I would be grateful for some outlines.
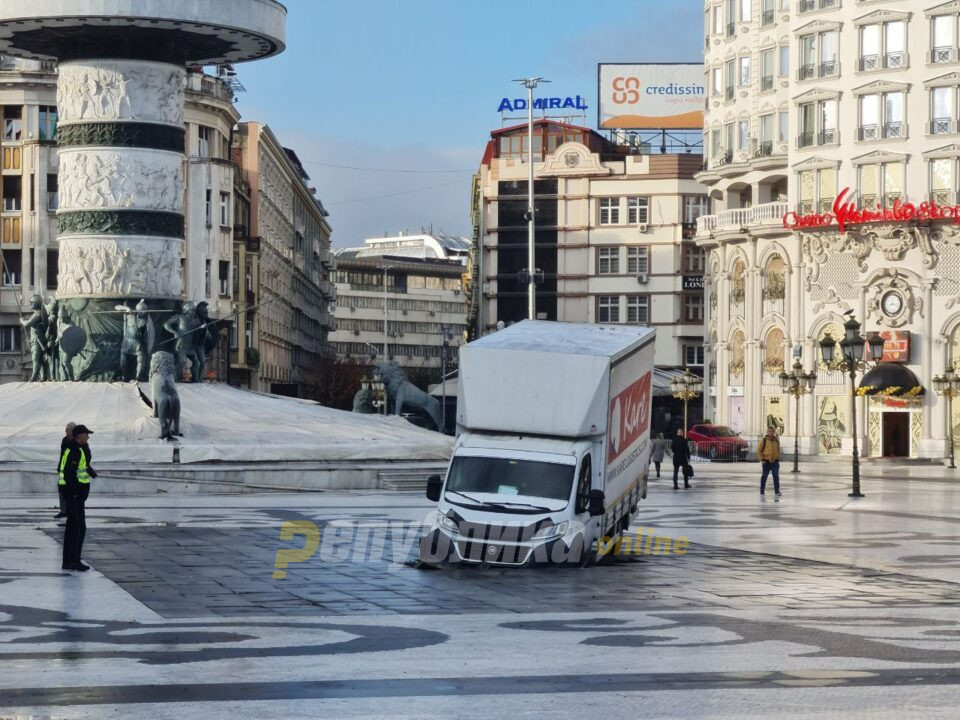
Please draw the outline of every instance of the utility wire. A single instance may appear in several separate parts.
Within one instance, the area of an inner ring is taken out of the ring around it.
[[[340,201],[326,202],[323,205],[329,206],[346,204],[374,200],[418,193],[459,184],[464,183],[467,179],[460,179],[455,181],[416,189],[381,195]]]
[[[311,161],[300,161],[305,165],[312,165],[340,169],[368,172],[395,173],[433,174],[450,173],[454,173],[459,174],[476,172],[476,170],[454,170],[450,169],[438,170],[405,169],[391,168],[370,168]]]

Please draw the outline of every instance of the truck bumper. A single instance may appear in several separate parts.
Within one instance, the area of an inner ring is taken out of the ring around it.
[[[547,540],[523,542],[490,542],[476,538],[451,535],[438,528],[422,536],[420,543],[420,561],[433,565],[460,564],[517,567],[533,565],[549,565],[579,563],[582,557],[582,535],[576,535],[572,538],[555,538]]]

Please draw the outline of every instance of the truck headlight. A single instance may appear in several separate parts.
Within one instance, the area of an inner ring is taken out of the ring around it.
[[[439,527],[453,534],[458,534],[459,530],[457,523],[451,518],[437,511],[436,522]]]
[[[569,521],[565,521],[542,529],[535,533],[532,539],[538,540],[543,539],[547,539],[555,537],[560,537],[566,534],[569,527]]]

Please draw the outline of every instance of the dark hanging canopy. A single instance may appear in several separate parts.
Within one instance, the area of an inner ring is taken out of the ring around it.
[[[863,396],[916,397],[924,395],[925,390],[916,376],[910,369],[903,365],[895,363],[881,363],[866,373],[859,384],[858,395]]]

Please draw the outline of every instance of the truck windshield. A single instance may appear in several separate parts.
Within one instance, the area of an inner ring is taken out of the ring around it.
[[[459,456],[454,459],[448,475],[446,490],[469,494],[479,493],[503,496],[517,496],[553,499],[566,502],[571,496],[574,474],[574,465],[504,458]]]

